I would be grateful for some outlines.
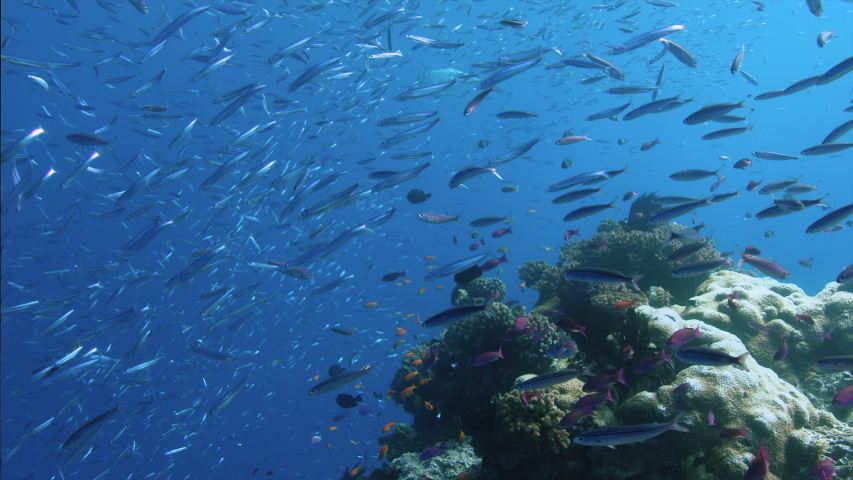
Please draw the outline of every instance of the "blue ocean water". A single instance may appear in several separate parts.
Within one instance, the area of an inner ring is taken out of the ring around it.
[[[507,284],[510,298],[532,307],[537,293],[521,290],[515,269],[528,259],[555,262],[567,227],[588,238],[603,218],[625,219],[630,208],[620,198],[627,192],[706,197],[715,179],[676,183],[668,175],[683,169],[721,170],[726,179],[715,193],[734,192],[749,182],[801,177],[834,209],[853,202],[853,150],[790,161],[756,160],[753,150],[798,154],[850,118],[853,75],[782,98],[760,101],[748,98],[819,74],[853,55],[851,3],[826,0],[823,17],[813,16],[803,2],[704,2],[685,1],[669,8],[638,1],[612,3],[539,1],[421,2],[234,2],[207,9],[169,37],[162,50],[140,63],[159,32],[197,4],[151,1],[145,16],[128,1],[35,1],[3,3],[2,149],[39,127],[46,131],[2,165],[2,400],[3,478],[246,478],[270,474],[271,478],[336,478],[357,464],[376,467],[382,425],[410,418],[384,396],[405,347],[437,335],[415,323],[449,306],[453,280],[423,281],[430,268],[470,256],[471,220],[488,215],[511,216],[513,233],[493,240],[492,227],[479,229],[495,259],[503,246],[509,261],[492,272]],[[807,236],[805,228],[826,213],[820,206],[771,220],[748,217],[772,203],[768,196],[742,191],[743,195],[677,219],[683,226],[703,222],[721,252],[753,244],[792,272],[789,280],[813,295],[853,261],[852,228]],[[650,94],[622,96],[604,92],[615,85],[653,85],[664,60],[666,72],[661,95],[696,100],[676,110],[629,121],[585,121],[586,116],[630,102],[635,107],[650,101]],[[431,166],[413,180],[315,218],[297,220],[300,210],[357,182],[361,193],[376,184],[367,174],[380,170],[405,170],[428,161]],[[470,116],[461,113],[491,71],[474,65],[537,47],[554,47],[537,66],[499,85]],[[393,208],[393,218],[352,239],[326,257],[303,265],[315,278],[307,282],[253,264],[288,261]],[[743,101],[752,131],[710,142],[700,137],[727,124],[684,125],[682,119],[705,104]],[[628,172],[604,183],[604,192],[575,205],[552,205],[548,185],[578,173],[626,168]],[[610,48],[640,33],[676,23],[687,28],[668,37],[693,53],[699,67],[687,67],[671,55],[649,66],[661,47],[657,42],[622,55],[607,55]],[[427,133],[387,150],[377,145],[410,126],[377,127],[383,117],[418,111],[438,111],[442,121]],[[313,156],[306,183],[343,173],[333,184],[314,193],[279,223],[279,215],[292,198],[296,179],[280,185],[274,182]],[[584,48],[621,68],[628,80],[580,84],[600,71],[545,67],[584,52]],[[542,140],[526,155],[496,169],[504,181],[488,173],[450,190],[449,178],[468,165],[480,165],[537,137]],[[351,370],[370,364],[375,373],[334,393],[307,395],[334,363]],[[242,20],[219,57],[235,54],[224,67],[195,82],[190,78],[206,64],[190,55],[206,55],[218,42],[213,33]],[[251,83],[267,85],[219,127],[209,122],[225,106],[213,98]],[[451,68],[465,74],[446,92],[403,102],[394,98],[424,77],[443,81]],[[188,158],[189,173],[163,185],[146,184],[125,203],[117,196],[157,167],[161,172]],[[219,243],[226,246],[201,273],[174,289],[166,282]],[[327,71],[293,92],[287,87],[310,66],[336,56],[341,70]],[[570,224],[561,218],[575,207],[613,201],[620,207]],[[230,295],[207,319],[198,316],[216,297],[198,298],[223,286],[238,292],[262,282],[245,296]],[[251,154],[206,191],[200,185],[223,163],[248,148]],[[69,143],[65,135],[94,132],[115,119],[114,125],[100,134],[110,148]],[[145,227],[174,220],[135,254],[125,247]],[[231,321],[207,333],[216,321],[270,295],[235,329]],[[363,402],[339,422],[335,394],[362,394]],[[460,221],[434,226],[417,219],[424,211],[461,216]],[[72,185],[60,191],[59,184],[96,150],[100,154]],[[405,34],[464,44],[451,50],[420,46]],[[278,50],[308,36],[306,45],[274,66],[268,61]],[[246,386],[218,415],[211,414],[220,399],[246,376]],[[744,44],[743,68],[760,83],[758,87],[728,69]],[[310,291],[348,274],[355,278],[330,293],[313,297]],[[130,319],[101,333],[89,329],[132,308]],[[144,105],[167,105],[171,120],[146,119]],[[537,119],[500,120],[494,115],[507,109],[538,113]],[[189,350],[199,345],[239,359],[222,362]],[[76,436],[75,431],[118,405],[122,411]],[[163,81],[134,98],[129,93],[165,69]],[[554,145],[567,131],[593,139],[568,146]],[[414,187],[432,194],[425,203],[412,205],[405,196]],[[275,121],[274,127],[231,145],[239,133]],[[190,135],[170,149],[168,142],[197,117]],[[410,283],[381,281],[383,274],[405,270]],[[271,170],[244,187],[240,181],[274,160]],[[81,65],[49,70],[19,59]],[[432,151],[421,160],[394,160],[391,154]],[[832,30],[838,38],[819,49],[817,34]],[[368,29],[364,23],[400,8],[390,19]],[[731,167],[740,157],[754,160],[744,172]],[[387,60],[366,58],[385,50],[402,53]],[[521,29],[502,26],[501,18],[528,22]],[[353,337],[331,332],[329,326],[357,330]],[[157,362],[137,373],[127,370],[156,358]],[[661,143],[645,152],[638,147],[657,138]],[[77,355],[60,366],[55,363],[79,347]],[[96,218],[123,206],[125,210],[112,218]],[[309,241],[308,235],[324,224],[330,227]],[[103,80],[132,75],[122,84]],[[797,264],[813,256],[813,268]],[[148,342],[128,356],[142,337]],[[47,91],[28,74],[48,83]]]

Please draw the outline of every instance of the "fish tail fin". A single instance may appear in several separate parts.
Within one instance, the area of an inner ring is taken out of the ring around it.
[[[740,429],[740,434],[745,438],[750,438],[750,436],[746,428],[745,422]]]
[[[496,169],[493,169],[492,172],[495,176],[501,180],[503,180],[503,179],[499,174]]]
[[[681,432],[688,433],[691,431],[678,423],[683,419],[684,413],[680,412],[669,424],[671,430],[679,431]]]
[[[624,367],[618,371],[615,377],[616,382],[620,383],[626,386],[629,386],[625,378],[625,371]]]
[[[609,204],[610,208],[611,208],[619,210],[619,209],[616,205],[616,203],[618,199],[618,197],[617,197]]]
[[[745,361],[749,354],[748,352],[745,353],[737,357],[736,362],[742,369],[748,372],[750,371],[745,365]]]
[[[638,274],[640,275],[636,275],[631,278],[631,283],[637,292],[642,293],[642,291],[638,285],[637,282],[638,281],[645,277],[645,274]]]

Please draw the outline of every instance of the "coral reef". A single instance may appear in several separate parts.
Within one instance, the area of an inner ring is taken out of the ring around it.
[[[422,480],[426,478],[441,479],[451,479],[461,474],[468,473],[475,474],[479,472],[480,458],[476,456],[469,440],[459,443],[454,440],[445,442],[447,450],[435,457],[426,461],[420,461],[420,453],[407,453],[392,461],[390,465],[398,480]]]
[[[566,454],[571,441],[566,430],[559,428],[560,421],[572,408],[576,400],[582,395],[582,382],[576,379],[547,389],[541,396],[523,399],[524,392],[514,390],[496,398],[497,409],[493,431],[488,435],[476,436],[473,443],[477,451],[483,458],[483,470],[485,478],[519,479],[565,478],[583,468],[577,455]]]
[[[506,299],[506,288],[504,283],[500,280],[496,278],[481,278],[464,285],[456,285],[451,296],[451,301],[455,306],[474,305],[484,305],[496,291],[501,294],[495,300],[499,302]]]
[[[698,288],[696,296],[689,301],[681,316],[686,319],[695,319],[724,330],[739,337],[756,360],[793,384],[803,376],[816,358],[853,351],[853,293],[840,289],[837,283],[830,283],[816,297],[809,297],[797,286],[766,278],[757,278],[730,271],[721,271],[713,274]],[[773,360],[782,343],[782,335],[787,343],[788,355],[785,359]],[[825,333],[831,331],[831,339],[825,339]],[[799,319],[797,315],[809,315]]]
[[[670,454],[679,459],[682,471],[676,478],[695,478],[697,468],[721,478],[741,478],[760,440],[764,440],[772,457],[771,471],[784,478],[791,478],[815,461],[830,442],[821,435],[821,429],[843,427],[841,423],[829,412],[815,408],[805,395],[770,369],[750,358],[744,363],[749,372],[733,366],[713,367],[686,364],[676,361],[678,375],[672,383],[655,391],[640,392],[617,407],[616,416],[633,419],[631,423],[647,419],[665,420],[680,412],[688,412],[684,422],[691,430],[691,442],[677,442],[671,446]],[[662,345],[677,329],[697,326],[697,322],[683,319],[673,310],[642,307],[637,312],[648,319],[653,343]],[[747,350],[744,345],[735,335],[698,321],[703,340],[715,348],[736,356]],[[718,436],[724,428],[737,428],[745,424],[752,438],[726,442]],[[715,412],[717,426],[710,426],[705,423],[707,411]],[[691,387],[683,394],[674,393],[675,387],[687,382]]]

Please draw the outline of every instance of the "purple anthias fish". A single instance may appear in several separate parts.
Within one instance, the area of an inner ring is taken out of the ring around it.
[[[434,367],[437,362],[438,358],[438,351],[432,348],[430,352],[424,359],[422,363],[422,369],[424,372],[428,372]]]
[[[673,363],[666,354],[665,349],[662,349],[660,354],[653,354],[645,356],[638,361],[634,368],[634,373],[639,374],[649,372],[664,362]]]
[[[486,352],[480,354],[475,357],[472,363],[475,366],[482,366],[496,361],[504,358],[501,346],[498,351],[494,351]]]
[[[698,326],[695,329],[687,328],[680,329],[673,333],[669,339],[667,345],[669,347],[679,347],[689,342],[695,338],[703,338]]]
[[[817,465],[810,471],[810,478],[817,480],[830,480],[834,477],[837,477],[834,461],[830,459],[825,460],[818,460]]]
[[[575,405],[575,410],[586,411],[591,411],[609,401],[615,401],[609,388],[608,391],[604,393],[599,393],[586,395],[578,400]]]
[[[844,388],[837,393],[833,399],[832,405],[836,407],[846,407],[853,406],[853,386],[849,386]]]
[[[766,478],[769,473],[769,463],[770,457],[766,449],[764,441],[762,441],[760,445],[760,450],[752,460],[744,477],[744,480],[762,480]]]
[[[491,270],[495,268],[502,263],[508,263],[508,261],[505,252],[502,257],[497,259],[492,259],[485,262],[480,268],[483,272]]]
[[[629,386],[625,378],[625,369],[623,368],[615,373],[597,375],[585,383],[582,389],[585,392],[595,392],[607,388],[616,383],[620,383],[626,386]]]
[[[590,411],[582,410],[574,410],[565,415],[561,420],[558,426],[563,429],[567,429],[577,424],[583,417],[588,416],[595,416],[594,412]]]
[[[442,442],[441,445],[428,449],[420,455],[420,461],[426,461],[431,459],[439,455],[447,450],[446,444]]]
[[[780,361],[786,358],[788,354],[788,344],[784,334],[780,334],[780,336],[782,343],[777,351],[773,356],[774,361]]]

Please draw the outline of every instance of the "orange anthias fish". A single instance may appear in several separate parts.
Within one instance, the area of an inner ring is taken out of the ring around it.
[[[464,443],[465,439],[465,436],[464,431],[460,431],[460,433],[457,439],[459,443]]]
[[[387,445],[383,445],[379,450],[379,454],[378,459],[382,459],[387,455],[389,447]]]
[[[425,259],[426,260],[433,260],[437,257],[431,255],[430,256],[426,256]]]
[[[385,425],[382,430],[383,433],[386,433],[392,429],[396,424],[396,422],[390,422]]]
[[[377,306],[377,302],[369,302],[365,304],[365,308],[372,308],[376,306]]]
[[[424,406],[427,410],[431,411],[435,408],[434,407],[430,402],[424,401]]]
[[[405,358],[409,358],[415,355],[415,353],[413,352],[406,352],[404,356]]]
[[[457,477],[454,477],[459,480],[467,480],[473,478],[474,475],[475,474],[466,472],[466,473],[459,474]]]
[[[354,467],[347,475],[351,478],[355,477],[360,474],[365,470],[365,467]]]
[[[631,301],[626,301],[622,300],[624,301],[620,301],[613,305],[612,309],[623,309],[634,308],[637,306],[635,302]]]
[[[419,372],[415,371],[413,371],[405,376],[405,380],[408,381],[415,377],[415,376],[419,375]]]
[[[440,285],[439,285],[435,287],[436,290],[440,290],[444,289],[444,286]]]
[[[402,391],[400,392],[400,396],[401,398],[405,398],[413,395],[414,391],[417,387],[413,385],[411,386],[406,388]]]
[[[429,289],[426,287],[422,287],[422,288],[418,290],[418,294],[421,295]]]
[[[422,364],[422,360],[421,359],[417,359],[412,362],[412,365],[420,365]]]
[[[396,392],[395,390],[390,390],[386,392],[386,399],[390,399]]]
[[[402,329],[398,329],[396,336],[402,336],[406,334],[407,332],[407,330]]]
[[[420,382],[418,382],[422,385],[425,385],[431,381],[433,379],[431,378],[427,378],[420,380]]]

